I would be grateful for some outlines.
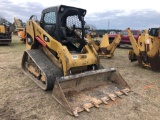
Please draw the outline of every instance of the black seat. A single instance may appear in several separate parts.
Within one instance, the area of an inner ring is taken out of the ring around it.
[[[65,27],[61,27],[61,38],[62,42],[64,39],[65,41],[67,37],[66,32],[66,28]]]
[[[62,44],[66,46],[67,46],[68,50],[71,51],[77,51],[77,48],[71,43],[73,43],[77,40],[75,40],[71,37],[67,37],[66,27],[65,29],[65,27],[61,27],[61,36]]]

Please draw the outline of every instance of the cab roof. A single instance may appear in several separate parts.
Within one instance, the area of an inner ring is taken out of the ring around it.
[[[84,9],[75,7],[63,5],[57,5],[59,6],[55,6],[49,7],[47,8],[42,11],[42,14],[45,13],[52,11],[55,11],[60,12],[61,8],[64,8],[64,12],[66,10],[72,9],[76,9],[80,12],[81,16],[85,16],[86,14],[86,10]]]

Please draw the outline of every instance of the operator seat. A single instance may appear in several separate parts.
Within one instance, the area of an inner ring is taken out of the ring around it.
[[[67,47],[69,51],[77,51],[77,48],[71,43],[73,43],[77,40],[75,40],[71,37],[67,37],[66,27],[61,27],[61,38],[62,44],[66,46]]]
[[[66,40],[67,35],[66,32],[66,28],[65,27],[61,27],[61,38],[62,42]]]

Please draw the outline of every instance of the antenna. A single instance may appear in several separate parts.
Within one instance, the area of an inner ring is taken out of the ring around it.
[[[108,19],[108,35],[109,33],[109,29],[110,23],[110,19]]]

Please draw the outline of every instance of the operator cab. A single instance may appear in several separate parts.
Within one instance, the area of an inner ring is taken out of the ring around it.
[[[55,39],[57,40],[63,45],[68,46],[66,47],[70,50],[68,51],[75,51],[80,52],[84,46],[85,45],[84,34],[84,17],[86,13],[86,10],[79,8],[78,8],[62,5],[58,6],[52,7],[46,9],[42,11],[42,15],[40,23],[41,27]]]

